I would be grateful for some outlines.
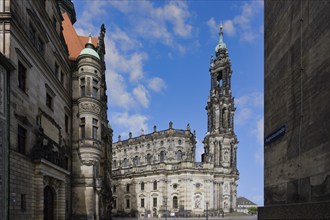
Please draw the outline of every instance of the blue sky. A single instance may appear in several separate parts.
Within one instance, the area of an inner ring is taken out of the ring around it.
[[[219,40],[219,24],[223,22],[224,32],[224,41],[227,45],[232,64],[232,90],[237,109],[235,115],[235,132],[239,140],[238,151],[238,168],[240,172],[240,177],[238,189],[238,196],[244,196],[258,204],[263,205],[263,1],[197,1],[147,1],[137,0],[133,1],[96,0],[92,1],[80,0],[73,0],[78,18],[75,27],[79,34],[98,36],[100,24],[104,23],[107,29],[106,36],[106,74],[108,90],[108,117],[111,125],[114,130],[114,142],[120,134],[125,139],[130,131],[136,136],[141,135],[141,128],[146,133],[153,131],[153,126],[157,125],[157,130],[163,130],[168,128],[169,121],[173,121],[173,128],[185,128],[189,122],[192,130],[196,130],[198,144],[196,153],[198,162],[203,151],[202,141],[207,129],[207,115],[205,109],[210,87],[210,77],[209,72],[210,56],[214,54],[214,49]]]

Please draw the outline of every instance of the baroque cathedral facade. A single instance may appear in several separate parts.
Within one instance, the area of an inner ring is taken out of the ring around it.
[[[113,143],[112,150],[112,170],[113,216],[153,217],[176,216],[199,216],[208,215],[215,216],[236,210],[237,181],[239,175],[236,164],[236,154],[238,141],[234,132],[234,116],[235,108],[231,88],[231,63],[226,45],[223,41],[222,27],[220,27],[220,39],[215,49],[215,56],[211,58],[209,71],[211,80],[211,86],[206,108],[208,119],[208,130],[204,139],[204,152],[202,156],[202,162],[195,162],[196,139],[195,132],[191,132],[190,125],[183,129],[175,129],[172,122],[169,123],[169,129],[158,131],[155,125],[153,133],[144,134],[134,138],[130,132],[128,139],[122,141],[120,135],[117,142]]]
[[[112,131],[108,123],[104,55],[105,57],[105,28],[102,24],[98,37],[79,36],[72,25],[76,22],[74,4],[69,0],[7,0],[0,2],[0,62],[0,105],[0,219],[48,219],[108,219],[110,215],[111,190],[110,186]]]

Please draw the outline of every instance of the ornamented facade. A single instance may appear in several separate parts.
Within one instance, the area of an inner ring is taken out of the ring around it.
[[[180,216],[186,216],[219,215],[224,212],[230,212],[236,210],[236,199],[238,172],[236,165],[236,153],[238,141],[234,132],[234,99],[231,93],[231,65],[227,48],[222,39],[222,26],[220,32],[220,40],[215,50],[215,58],[211,58],[210,72],[211,80],[211,89],[206,108],[208,117],[208,131],[204,141],[205,152],[202,156],[202,162],[195,162],[196,139],[195,134],[191,132],[189,124],[185,130],[174,129],[171,121],[167,130],[157,131],[155,126],[153,133],[133,138],[130,132],[129,139],[123,140],[119,137],[118,141],[113,144],[112,188],[114,201],[113,208],[113,215],[118,216],[156,217],[173,215]]]
[[[11,65],[0,63],[1,79],[1,91],[7,87],[3,103],[4,115],[0,114],[1,120],[5,118],[5,123],[1,123],[1,134],[6,135],[0,144],[1,177],[0,181],[1,219],[106,219],[110,214],[110,171],[112,132],[108,125],[104,59],[105,49],[104,43],[105,29],[102,24],[98,38],[78,36],[73,27],[76,20],[73,3],[69,0],[57,0],[27,1],[8,0],[0,2],[0,25],[1,53]],[[8,74],[3,70],[7,68]]]

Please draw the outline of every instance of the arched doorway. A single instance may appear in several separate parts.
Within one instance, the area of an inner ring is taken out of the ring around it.
[[[53,220],[54,218],[54,192],[52,190],[49,186],[46,186],[44,190],[44,220]]]

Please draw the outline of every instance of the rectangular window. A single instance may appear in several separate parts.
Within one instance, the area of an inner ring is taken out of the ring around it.
[[[63,86],[64,86],[64,74],[61,70],[60,77],[60,81]]]
[[[37,46],[36,44],[38,52],[43,53],[44,51],[44,42],[40,39],[42,38],[38,38],[37,42]]]
[[[84,97],[85,95],[85,86],[81,86],[80,88],[81,92],[81,97]]]
[[[69,119],[68,115],[65,114],[65,132],[69,133],[68,132],[69,123]]]
[[[98,124],[98,120],[93,118],[93,122],[92,120],[93,125],[93,129],[92,133],[93,131],[92,135],[93,139],[97,139],[97,133],[98,129],[97,124]]]
[[[59,69],[59,65],[55,62],[55,65],[54,74],[56,77],[57,79],[58,77]]]
[[[144,198],[141,198],[141,208],[144,208]]]
[[[130,208],[130,200],[128,199],[126,199],[126,208]]]
[[[21,194],[21,211],[24,212],[26,211],[26,194]]]
[[[56,30],[57,21],[54,15],[53,17],[53,23],[52,23],[55,30]]]
[[[81,118],[80,121],[81,119],[80,123],[81,137],[81,138],[85,138],[85,118]]]
[[[116,186],[113,186],[113,193],[116,193]]]
[[[153,198],[153,207],[157,207],[157,198]]]
[[[50,108],[52,111],[53,109],[53,97],[48,93],[46,93],[46,106]]]
[[[65,157],[65,169],[68,170],[69,168],[69,159],[66,155]]]
[[[130,185],[128,183],[126,186],[126,192],[129,192],[130,190]]]
[[[25,154],[26,142],[26,129],[22,128],[24,127],[18,126],[18,137],[17,137],[18,139],[17,144],[18,148],[17,148],[19,153],[24,154]]]
[[[116,209],[116,199],[114,199],[113,202],[113,208]]]
[[[99,88],[93,87],[92,94],[93,99],[94,98],[98,98],[98,89]]]
[[[97,86],[98,85],[98,81],[94,79],[93,80],[93,86]]]
[[[36,31],[34,27],[30,24],[29,31],[29,37],[30,39],[33,43],[33,45],[36,41]]]
[[[26,72],[27,70],[24,65],[20,62],[18,62],[18,87],[25,92],[26,92]]]

